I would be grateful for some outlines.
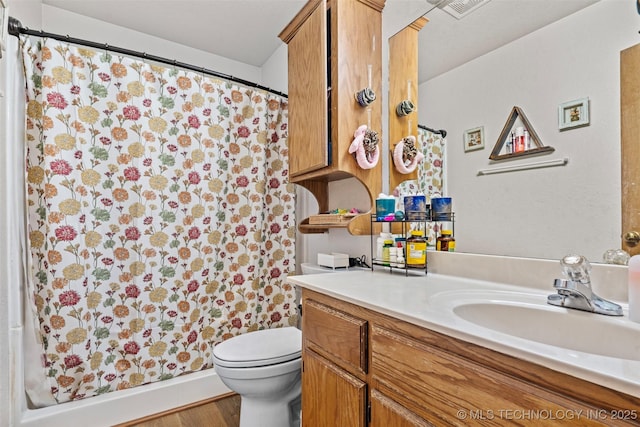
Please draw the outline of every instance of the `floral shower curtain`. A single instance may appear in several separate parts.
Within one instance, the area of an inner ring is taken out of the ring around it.
[[[423,161],[418,164],[418,179],[405,181],[400,184],[394,191],[395,196],[411,195],[421,193],[426,195],[428,199],[434,197],[443,196],[444,174],[444,150],[446,139],[439,134],[432,132],[421,127],[418,127],[417,141],[422,150],[424,157]],[[439,224],[435,222],[426,224],[428,229],[424,236],[427,237],[429,245],[434,245],[439,231]],[[404,207],[398,206],[399,210]],[[402,200],[401,196],[398,200]]]
[[[34,41],[22,38],[27,93],[27,173],[30,294],[41,337],[45,378],[57,403],[140,385],[211,367],[212,348],[215,344],[236,334],[297,324],[294,289],[283,280],[293,268],[295,227],[293,185],[288,183],[287,134],[287,100],[279,96],[186,71],[147,64],[143,61],[84,48],[49,39]]]

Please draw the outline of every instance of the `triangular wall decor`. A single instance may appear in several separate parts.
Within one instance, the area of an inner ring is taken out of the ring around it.
[[[521,108],[514,106],[496,144],[493,149],[489,158],[492,160],[502,160],[537,154],[554,152],[554,148],[542,145],[539,137],[525,115]],[[528,149],[521,151],[515,151],[515,147],[512,147],[511,151],[506,151],[506,144],[511,141],[511,135],[515,126],[519,120],[523,128],[528,131],[530,144]]]

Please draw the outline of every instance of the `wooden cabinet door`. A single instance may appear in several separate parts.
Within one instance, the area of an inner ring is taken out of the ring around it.
[[[326,0],[321,0],[305,21],[301,23],[299,28],[288,44],[288,69],[289,133],[288,137],[289,159],[289,171],[292,178],[296,176],[323,168],[329,165],[328,125],[327,114],[327,91]]]
[[[426,421],[399,404],[385,396],[377,390],[372,390],[370,402],[371,408],[371,420],[370,427],[387,427],[391,426],[396,427],[427,427],[433,425]]]
[[[640,254],[640,243],[633,244],[625,239],[627,233],[640,233],[640,166],[638,162],[640,155],[640,43],[621,52],[620,56],[621,78],[621,157],[622,179],[622,248],[632,255]]]
[[[317,354],[311,350],[305,349],[303,357],[302,390],[302,427],[326,427],[330,426],[361,427],[366,426],[366,384]]]

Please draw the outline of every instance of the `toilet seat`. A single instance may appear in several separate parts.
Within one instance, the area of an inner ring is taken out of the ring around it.
[[[231,368],[246,368],[266,366],[284,363],[301,357],[302,341],[301,331],[294,327],[286,327],[262,330],[235,336],[215,346],[213,351],[214,365]]]

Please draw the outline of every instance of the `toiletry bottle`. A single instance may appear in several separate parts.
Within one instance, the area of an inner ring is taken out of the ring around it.
[[[406,239],[403,237],[396,237],[395,240],[396,265],[398,267],[404,267],[405,261],[405,245]]]
[[[387,232],[381,232],[379,236],[376,240],[376,259],[378,260],[382,260],[383,256],[383,251],[384,241],[392,238],[392,234]]]
[[[392,245],[388,248],[389,252],[389,262],[392,267],[397,267],[397,248]]]
[[[406,253],[407,251],[406,262],[407,266],[411,267],[422,268],[426,267],[426,252],[427,243],[422,230],[411,230],[411,236],[406,241]]]
[[[516,127],[515,134],[515,141],[514,152],[521,152],[525,151],[524,138],[524,128],[519,126],[520,127]]]
[[[436,243],[436,251],[442,251],[455,252],[455,239],[452,235],[452,230],[441,230],[441,236],[438,237]]]
[[[384,243],[382,251],[382,264],[386,266],[390,266],[390,250],[393,246],[393,240],[389,239],[388,239],[384,241]]]
[[[524,132],[524,148],[525,150],[529,150],[531,148],[530,143],[530,138],[528,130],[525,129]]]
[[[640,255],[635,255],[630,258],[628,265],[628,306],[629,320],[640,323]]]

